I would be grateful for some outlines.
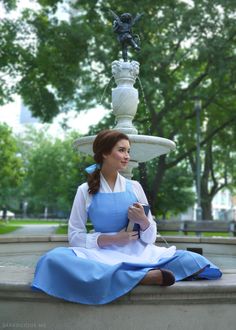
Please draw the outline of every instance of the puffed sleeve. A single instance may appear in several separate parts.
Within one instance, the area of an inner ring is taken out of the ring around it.
[[[87,191],[87,185],[86,183],[79,186],[73,203],[69,220],[68,233],[68,237],[70,246],[75,247],[94,248],[98,248],[97,239],[100,234],[102,234],[98,232],[94,233],[87,233],[86,225],[87,219],[87,209],[86,202],[88,194]]]
[[[151,213],[151,211],[149,211],[148,216],[147,215],[150,224],[148,228],[144,231],[141,230],[140,233],[140,238],[144,243],[151,244],[155,243],[157,234],[157,230],[156,223],[153,219],[153,217]],[[138,181],[132,181],[133,185],[133,189],[136,196],[138,200],[138,202],[146,204],[148,204],[147,198],[141,185]]]

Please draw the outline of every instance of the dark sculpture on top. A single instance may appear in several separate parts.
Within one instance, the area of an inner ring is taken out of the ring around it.
[[[141,14],[137,14],[135,18],[133,19],[132,15],[129,13],[125,13],[119,16],[114,12],[111,9],[110,12],[114,18],[113,27],[113,31],[118,34],[117,40],[121,43],[122,49],[122,56],[124,61],[127,62],[128,60],[128,46],[132,46],[136,51],[140,51],[139,40],[140,42],[139,36],[136,34],[132,34],[132,28],[135,24],[143,15],[143,13]]]

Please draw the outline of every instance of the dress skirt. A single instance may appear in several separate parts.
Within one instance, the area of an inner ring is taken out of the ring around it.
[[[64,247],[59,247],[50,251],[41,257],[38,263],[35,272],[35,276],[32,285],[32,290],[40,290],[48,294],[71,302],[94,305],[106,304],[125,294],[134,288],[143,278],[150,269],[167,269],[173,272],[176,280],[179,281],[190,277],[195,274],[200,270],[204,269],[198,276],[198,278],[207,279],[216,279],[221,277],[222,273],[216,266],[203,256],[193,252],[181,250],[177,250],[172,257],[162,258],[153,264],[121,262],[114,264],[108,264],[94,260],[78,257],[72,249]]]

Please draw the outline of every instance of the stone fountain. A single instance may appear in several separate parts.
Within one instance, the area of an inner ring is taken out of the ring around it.
[[[204,255],[220,266],[224,273],[221,281],[187,281],[179,282],[167,289],[160,286],[137,286],[130,292],[110,304],[97,307],[71,303],[30,290],[36,263],[40,255],[56,247],[68,246],[67,235],[52,235],[48,236],[36,235],[20,236],[14,235],[0,235],[0,293],[1,327],[10,329],[17,328],[52,329],[62,330],[67,329],[74,330],[80,328],[86,330],[95,329],[99,330],[106,329],[120,330],[122,323],[123,329],[152,329],[156,328],[165,329],[188,330],[191,325],[191,330],[208,329],[220,330],[224,328],[231,330],[235,329],[236,281],[235,257],[236,253],[236,238],[232,237],[219,238],[209,237],[176,237],[172,236],[166,237],[167,241],[176,245],[178,249],[184,249],[194,244],[204,249]],[[131,177],[133,168],[140,162],[144,162],[173,150],[176,146],[172,141],[162,138],[143,135],[139,135],[132,122],[138,108],[138,92],[133,86],[138,76],[139,70],[139,63],[126,60],[126,49],[123,49],[123,60],[112,62],[112,73],[118,86],[112,92],[112,103],[117,122],[115,129],[128,134],[132,144],[131,149],[131,164],[129,170],[125,175]],[[95,136],[89,136],[78,139],[75,143],[79,150],[92,155],[92,144]],[[164,244],[159,238],[157,244]]]
[[[138,77],[139,71],[139,63],[136,61],[128,61],[127,56],[127,49],[129,45],[136,49],[140,50],[140,47],[136,44],[131,33],[131,26],[143,15],[138,14],[133,21],[131,15],[126,13],[118,17],[112,10],[111,12],[115,20],[113,24],[114,30],[117,33],[122,46],[123,59],[114,61],[112,63],[112,74],[115,80],[117,86],[112,91],[112,106],[113,112],[116,118],[116,125],[114,129],[122,132],[128,135],[131,142],[131,150],[130,155],[131,157],[128,168],[122,173],[126,178],[131,178],[133,168],[137,167],[139,162],[146,162],[156,157],[175,149],[175,143],[172,141],[164,138],[144,135],[139,135],[137,130],[134,126],[132,122],[137,111],[139,100],[138,91],[134,86],[135,82]],[[82,152],[93,156],[92,146],[95,136],[88,136],[80,138],[75,141],[75,145],[79,152]],[[129,30],[130,34],[127,36],[127,30]],[[128,37],[125,41],[124,37]]]

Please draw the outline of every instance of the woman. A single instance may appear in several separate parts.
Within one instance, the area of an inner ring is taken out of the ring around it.
[[[72,208],[69,223],[69,238],[70,248],[57,248],[49,252],[41,258],[37,266],[32,287],[57,297],[74,302],[86,304],[105,304],[123,295],[139,284],[169,286],[180,280],[195,278],[213,279],[220,278],[222,274],[219,269],[204,257],[192,252],[176,250],[175,245],[167,248],[154,245],[156,238],[156,226],[150,211],[146,217],[142,204],[148,202],[140,184],[136,181],[126,179],[118,173],[127,167],[129,160],[130,144],[128,136],[115,130],[104,130],[98,134],[94,141],[93,147],[95,164],[86,169],[89,174],[88,181],[79,186]],[[141,230],[126,231],[128,220],[139,225]],[[86,233],[86,223],[89,218],[94,227],[94,233]]]

